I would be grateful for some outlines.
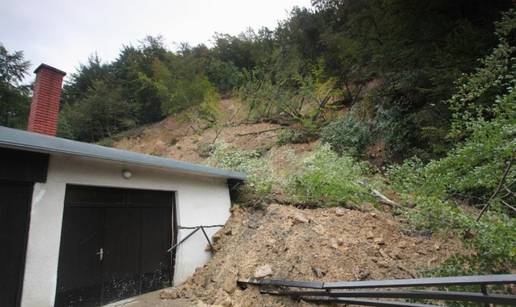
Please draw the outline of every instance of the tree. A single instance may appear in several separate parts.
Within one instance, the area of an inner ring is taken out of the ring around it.
[[[66,134],[76,139],[93,142],[107,136],[111,136],[116,133],[135,126],[135,122],[131,115],[131,107],[121,96],[119,88],[111,88],[107,83],[100,81],[94,81],[91,87],[85,93],[83,98],[77,101],[73,104],[68,104],[63,107],[60,116],[60,128],[68,128],[64,131],[61,131],[61,135],[66,136]]]
[[[11,53],[0,43],[0,125],[18,128],[26,128],[27,121],[30,105],[30,100],[28,96],[29,92],[29,87],[21,84],[27,73],[30,63],[24,59],[23,51],[18,51]]]

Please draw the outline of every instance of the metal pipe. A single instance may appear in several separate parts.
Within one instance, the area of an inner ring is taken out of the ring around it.
[[[408,291],[344,291],[338,292],[316,291],[293,291],[269,290],[263,289],[260,293],[275,295],[297,297],[301,298],[306,296],[313,297],[345,297],[388,298],[424,299],[463,301],[510,305],[516,306],[516,295],[485,294],[481,293],[461,292],[435,291],[420,290]]]

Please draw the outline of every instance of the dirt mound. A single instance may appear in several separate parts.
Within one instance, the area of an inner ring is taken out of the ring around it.
[[[201,268],[184,284],[178,288],[164,290],[148,297],[150,304],[175,306],[176,300],[166,299],[178,297],[188,300],[190,305],[201,304],[232,306],[297,306],[301,304],[290,299],[260,294],[257,288],[251,287],[245,290],[238,288],[236,284],[237,279],[263,274],[270,278],[326,281],[398,278],[410,278],[416,276],[419,269],[436,266],[443,262],[449,255],[461,249],[459,241],[437,239],[430,236],[408,236],[401,232],[403,228],[399,221],[393,220],[392,215],[372,208],[365,212],[340,208],[304,209],[281,205],[271,204],[263,210],[251,210],[234,207],[230,220],[214,237],[214,256],[208,264]],[[311,305],[303,302],[307,306]]]
[[[299,303],[287,298],[262,295],[253,287],[244,290],[237,287],[236,280],[260,275],[270,278],[325,281],[400,278],[417,277],[418,270],[439,265],[452,254],[462,250],[459,241],[439,239],[428,236],[410,236],[403,233],[402,221],[396,220],[390,212],[383,212],[367,205],[364,211],[336,208],[302,209],[272,203],[262,210],[246,209],[234,206],[230,220],[214,237],[214,255],[208,264],[201,268],[182,286],[147,294],[131,300],[130,306],[202,306],[211,305],[234,306],[312,306],[304,302]],[[210,126],[205,123],[170,117],[161,122],[139,130],[118,140],[113,146],[120,148],[163,156],[191,162],[201,162],[206,159],[206,149],[215,139],[222,140],[238,148],[263,150],[274,174],[280,178],[296,167],[303,155],[313,150],[317,143],[277,145],[277,137],[285,127],[268,123],[244,124],[245,112],[238,101],[226,100],[222,102],[226,117],[224,124]]]

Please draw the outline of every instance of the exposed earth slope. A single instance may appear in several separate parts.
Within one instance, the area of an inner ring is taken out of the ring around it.
[[[460,241],[418,233],[407,233],[403,219],[396,217],[389,207],[375,206],[366,203],[360,205],[361,210],[352,210],[341,208],[302,209],[273,203],[257,208],[243,208],[235,204],[229,221],[216,235],[212,260],[184,284],[177,288],[172,288],[144,295],[119,304],[130,306],[197,306],[211,305],[234,306],[297,306],[310,304],[289,299],[260,294],[257,288],[239,289],[236,284],[237,279],[264,274],[272,278],[329,281],[417,277],[420,270],[439,265],[452,254],[462,250]],[[216,138],[241,149],[254,149],[264,152],[274,172],[279,173],[291,167],[292,155],[299,156],[312,150],[317,143],[277,145],[277,138],[283,126],[267,123],[244,123],[245,111],[239,102],[226,100],[222,102],[224,121],[216,125],[200,121],[181,120],[182,115],[128,133],[115,139],[112,144],[116,147],[178,159],[191,162],[202,163],[208,157],[207,148]]]

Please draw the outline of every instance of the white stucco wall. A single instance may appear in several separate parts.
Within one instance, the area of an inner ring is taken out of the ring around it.
[[[34,190],[22,298],[22,307],[36,307],[53,306],[56,288],[61,229],[66,184],[80,184],[85,185],[175,191],[177,223],[181,226],[190,226],[224,224],[229,217],[230,200],[228,188],[224,179],[209,178],[182,174],[161,170],[130,166],[108,162],[57,156],[51,156],[49,165],[47,183],[36,183]],[[174,277],[174,284],[178,285],[191,275],[197,267],[201,266],[209,260],[210,253],[205,251],[206,240],[200,230],[177,249]],[[128,169],[134,174],[130,180],[124,179],[121,175],[122,169]],[[179,230],[178,241],[189,234],[192,230]],[[219,228],[211,228],[207,230],[210,238]]]

